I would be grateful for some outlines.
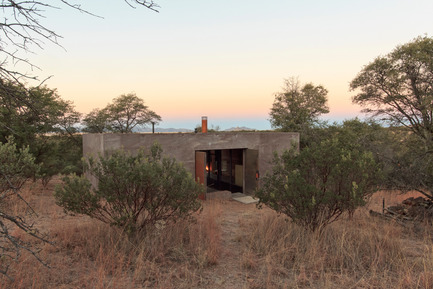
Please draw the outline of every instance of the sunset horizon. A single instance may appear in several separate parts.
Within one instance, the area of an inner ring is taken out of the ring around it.
[[[298,3],[271,1],[264,5],[259,1],[215,3],[209,2],[199,4],[193,1],[178,3],[159,1],[159,13],[140,7],[134,9],[119,1],[109,0],[105,6],[95,3],[84,3],[83,8],[102,17],[96,17],[66,8],[48,11],[44,23],[63,37],[60,41],[61,47],[47,42],[43,50],[35,50],[30,60],[42,70],[31,71],[51,89],[56,89],[61,98],[73,102],[77,111],[85,114],[96,108],[103,108],[115,98],[123,94],[134,93],[163,118],[160,127],[180,127],[198,124],[202,115],[209,115],[211,123],[224,129],[239,125],[259,129],[270,129],[269,114],[276,93],[281,92],[286,78],[297,77],[302,84],[311,83],[327,88],[330,113],[320,117],[332,122],[363,116],[360,112],[361,108],[353,104],[351,98],[356,93],[349,90],[349,83],[363,67],[379,56],[388,54],[397,46],[408,42],[421,35],[432,35],[433,27],[429,12],[433,10],[433,3],[429,1],[393,1],[353,3],[338,1]]]

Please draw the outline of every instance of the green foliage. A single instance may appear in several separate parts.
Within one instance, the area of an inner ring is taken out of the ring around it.
[[[156,123],[161,121],[161,117],[151,110],[145,105],[143,100],[138,97],[133,93],[129,93],[120,96],[114,99],[112,103],[107,105],[103,110],[96,109],[92,111],[83,119],[83,123],[85,126],[84,131],[92,133],[102,133],[107,131],[125,133],[131,133],[136,126],[144,125],[152,122]]]
[[[433,166],[432,162],[433,138],[433,38],[424,36],[416,38],[410,42],[396,47],[392,52],[384,56],[378,57],[364,68],[351,83],[351,89],[359,91],[353,98],[353,102],[365,107],[364,111],[379,119],[386,121],[393,126],[388,130],[391,132],[383,160],[387,167],[392,168],[387,175],[386,188],[404,190],[417,190],[432,198],[431,193],[433,186]]]
[[[364,68],[350,84],[351,90],[360,90],[353,98],[353,102],[365,107],[364,111],[373,115],[394,125],[406,127],[425,141],[431,146],[433,134],[433,53],[433,38],[425,37],[418,37],[411,42],[397,47],[390,53],[385,56],[378,57]]]
[[[82,122],[85,127],[83,129],[84,132],[93,133],[103,133],[111,130],[111,127],[110,127],[108,122],[109,116],[107,109],[93,109],[92,111],[83,118]]]
[[[353,213],[356,208],[365,204],[366,198],[375,191],[381,176],[381,171],[371,152],[366,151],[355,139],[351,138],[351,131],[342,127],[330,127],[336,131],[325,138],[310,143],[298,153],[296,149],[286,151],[280,155],[275,155],[272,173],[268,174],[263,178],[261,188],[256,191],[256,195],[260,200],[260,204],[265,204],[280,213],[286,214],[296,223],[311,230],[321,229],[328,224],[338,219],[341,214],[345,212]]]
[[[56,90],[50,89],[44,86],[27,89],[7,83],[0,87],[0,141],[4,142],[8,135],[13,135],[19,145],[31,145],[34,140],[37,136],[52,133],[72,135],[77,131],[75,125],[79,123],[80,114],[74,110],[72,103],[61,99]]]
[[[270,121],[273,128],[277,128],[283,131],[301,131],[312,126],[318,122],[318,118],[321,114],[328,113],[329,109],[327,105],[327,90],[322,86],[315,86],[311,83],[308,83],[301,87],[300,82],[296,79],[292,78],[284,81],[286,86],[284,91],[275,95],[275,99],[270,114]]]
[[[24,201],[20,194],[20,190],[24,183],[31,178],[38,172],[39,166],[34,163],[34,158],[29,152],[29,148],[17,149],[13,139],[9,137],[6,143],[0,143],[0,261],[0,273],[7,275],[8,269],[12,261],[17,261],[21,254],[22,250],[26,251],[33,255],[36,259],[45,264],[38,256],[40,249],[34,241],[37,239],[43,243],[50,243],[38,231],[30,221],[25,217],[29,217],[33,211],[29,205]],[[22,215],[17,215],[16,211],[11,209],[10,205],[18,202],[23,202],[26,204],[30,214]],[[24,232],[26,236],[33,237],[32,239],[18,237],[17,231]]]
[[[29,152],[29,148],[17,149],[17,148],[13,138],[9,138],[6,144],[0,143],[0,200],[3,200],[6,196],[8,191],[15,189],[15,190],[19,190],[26,181],[36,175],[40,167],[34,163],[34,157]]]
[[[92,187],[88,179],[84,177],[72,176],[64,177],[64,186],[56,188],[55,197],[58,205],[62,206],[66,211],[74,213],[85,214],[110,224],[124,228],[128,232],[144,230],[159,221],[174,221],[178,218],[188,217],[199,209],[201,205],[197,198],[198,194],[203,191],[203,187],[197,184],[183,166],[171,158],[162,157],[162,150],[159,145],[154,144],[149,155],[140,150],[136,156],[118,149],[109,156],[101,156],[97,159],[89,158],[86,163],[86,173],[98,181],[97,188]]]
[[[81,135],[75,136],[73,141],[69,136],[64,135],[54,134],[55,135],[44,136],[40,136],[37,138],[32,146],[32,152],[36,157],[36,162],[41,164],[40,172],[38,177],[42,179],[42,183],[45,187],[54,175],[55,176],[59,174],[64,175],[73,173],[81,175],[83,167],[81,160],[82,156],[82,139]]]
[[[425,151],[425,142],[410,130],[403,128],[387,128],[387,142],[382,143],[378,148],[382,150],[378,156],[385,170],[385,179],[383,184],[383,188],[392,190],[407,191],[415,190],[421,193],[426,197],[433,199],[432,193],[433,183],[433,163],[432,150]]]
[[[29,152],[35,156],[35,162],[41,165],[41,174],[44,185],[51,179],[51,177],[60,173],[65,173],[72,170],[79,173],[81,167],[78,163],[82,154],[82,143],[81,136],[76,134],[77,130],[76,125],[79,122],[80,114],[74,110],[72,103],[62,100],[55,90],[50,89],[44,86],[27,89],[7,82],[4,86],[0,86],[0,141],[5,142],[9,135],[13,135],[18,146],[29,146]]]

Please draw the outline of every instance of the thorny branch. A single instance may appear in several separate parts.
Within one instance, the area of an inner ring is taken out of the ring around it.
[[[22,54],[33,53],[32,49],[35,48],[43,49],[45,42],[50,42],[60,46],[59,41],[61,36],[53,30],[43,24],[42,20],[46,18],[46,11],[54,9],[61,9],[61,7],[43,0],[0,0],[0,78],[16,83],[25,80],[36,80],[36,77],[23,72],[16,71],[13,67],[20,63],[25,63],[31,70],[40,69],[31,63],[26,57],[19,56]],[[134,3],[145,7],[156,12],[159,6],[151,0],[123,0],[130,6],[135,8]],[[77,11],[97,17],[101,17],[83,8],[80,4],[75,3],[71,0],[58,0],[57,4],[62,4]]]
[[[23,92],[28,91],[26,82],[31,81],[38,81],[40,87],[47,79],[40,81],[33,71],[41,69],[27,58],[29,54],[34,54],[33,49],[43,49],[46,42],[52,43],[61,47],[59,41],[62,37],[58,33],[46,26],[43,22],[49,10],[60,10],[62,5],[80,12],[96,17],[101,17],[83,8],[80,4],[75,3],[79,0],[59,0],[55,1],[33,0],[0,0],[0,97],[9,97],[16,100],[23,105],[33,111],[34,109],[33,105],[26,97],[22,97]],[[151,0],[123,0],[130,6],[135,8],[134,4],[140,5],[157,12],[158,5]],[[10,83],[23,90],[18,94],[16,90],[11,91]],[[0,126],[8,128],[8,123],[0,123]],[[34,111],[36,116],[43,117],[40,113]],[[8,129],[13,133],[13,129]],[[71,133],[67,129],[66,133]]]

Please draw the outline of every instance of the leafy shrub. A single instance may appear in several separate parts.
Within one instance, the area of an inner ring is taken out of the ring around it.
[[[336,220],[344,211],[353,212],[356,208],[365,204],[366,197],[373,193],[380,176],[380,170],[371,153],[365,151],[357,144],[349,144],[345,138],[334,137],[322,140],[311,144],[303,149],[298,153],[296,149],[286,151],[280,156],[275,154],[273,170],[264,177],[261,188],[256,191],[256,196],[260,199],[259,206],[265,204],[273,209],[290,217],[292,221],[313,231],[319,229]]]
[[[29,152],[29,148],[17,149],[13,138],[9,138],[7,143],[0,143],[0,186],[1,198],[6,197],[8,191],[15,190],[19,190],[27,180],[35,176],[39,169],[39,166],[34,163],[35,159]]]
[[[55,176],[60,174],[63,175],[74,173],[80,175],[83,167],[81,162],[82,150],[82,138],[80,135],[76,135],[72,138],[71,136],[58,134],[52,134],[54,135],[42,136],[37,136],[31,146],[31,153],[36,156],[35,162],[42,165],[38,176],[41,180],[44,187],[46,187],[50,180]]]
[[[196,196],[203,190],[202,186],[198,185],[184,167],[171,158],[161,157],[162,151],[161,147],[156,144],[151,147],[151,153],[147,154],[141,149],[136,156],[122,150],[115,151],[109,156],[101,156],[97,159],[89,158],[86,163],[85,170],[87,174],[94,177],[98,183],[97,188],[93,187],[88,179],[84,176],[79,177],[75,175],[64,177],[64,187],[57,187],[55,193],[56,202],[68,212],[88,215],[109,224],[121,227],[129,232],[145,230],[149,225],[154,225],[160,221],[174,221],[178,218],[188,217],[194,212],[200,209],[201,205]]]
[[[11,205],[17,202],[24,202],[29,213],[34,215],[34,211],[22,197],[20,193],[20,188],[24,185],[26,181],[34,177],[37,173],[40,167],[34,163],[34,158],[29,152],[29,148],[17,149],[13,138],[8,138],[8,142],[3,144],[0,141],[0,261],[0,273],[7,276],[9,267],[12,261],[17,261],[20,256],[22,250],[27,251],[35,257],[36,259],[45,264],[38,256],[39,249],[33,241],[26,241],[22,238],[16,236],[18,231],[24,232],[28,235],[45,243],[50,243],[38,231],[26,217],[29,217],[26,212],[17,212],[11,209]]]

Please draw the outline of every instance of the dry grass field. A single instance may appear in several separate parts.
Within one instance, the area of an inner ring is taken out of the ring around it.
[[[433,243],[431,226],[427,224],[397,224],[392,221],[373,218],[368,213],[369,208],[381,210],[382,198],[386,198],[387,206],[404,198],[394,193],[377,193],[367,208],[357,211],[352,219],[344,218],[326,228],[321,235],[307,232],[289,222],[269,209],[258,210],[254,204],[246,205],[233,201],[203,201],[203,210],[193,223],[179,222],[173,225],[158,227],[143,235],[129,238],[116,229],[84,216],[67,216],[55,203],[52,195],[54,186],[58,181],[54,181],[44,190],[39,183],[29,184],[22,193],[39,215],[34,221],[41,231],[48,234],[54,245],[42,245],[41,257],[49,264],[50,268],[45,267],[28,254],[23,254],[19,261],[11,266],[10,273],[14,281],[0,276],[0,288],[190,288],[433,288]],[[10,209],[19,212],[25,212],[24,204],[11,204]],[[17,231],[13,235],[24,239],[28,237]]]

